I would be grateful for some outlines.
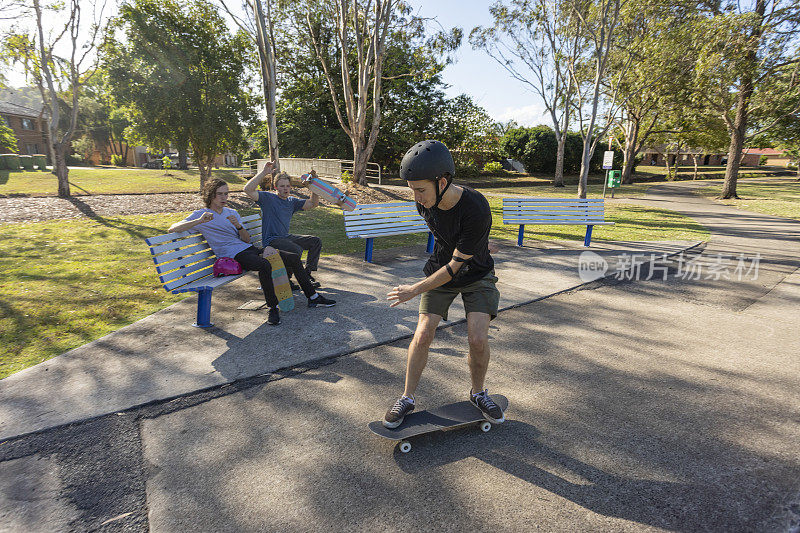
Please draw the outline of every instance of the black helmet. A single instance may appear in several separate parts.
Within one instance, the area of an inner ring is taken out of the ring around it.
[[[425,140],[414,145],[407,151],[402,160],[400,170],[400,178],[407,181],[426,180],[436,180],[446,173],[452,178],[455,174],[455,167],[453,159],[448,149],[442,142],[434,140]]]

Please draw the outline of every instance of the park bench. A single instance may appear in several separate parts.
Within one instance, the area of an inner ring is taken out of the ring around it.
[[[587,248],[590,244],[593,225],[611,225],[615,223],[604,220],[604,199],[539,198],[503,198],[503,223],[507,225],[519,225],[518,246],[522,246],[525,225],[587,225],[584,243]]]
[[[165,290],[174,294],[189,292],[198,292],[196,327],[206,328],[214,325],[210,322],[211,296],[214,289],[237,279],[245,274],[217,277],[212,276],[213,265],[217,258],[202,235],[190,232],[173,232],[146,239],[161,282]],[[243,224],[251,236],[251,242],[258,244],[261,239],[261,217],[257,214],[242,217]]]
[[[366,247],[364,259],[367,263],[372,261],[373,238],[394,235],[429,232],[427,248],[428,253],[432,253],[434,240],[422,216],[418,213],[415,202],[390,202],[392,203],[369,204],[360,204],[352,211],[344,211],[345,232],[348,238],[366,238]]]

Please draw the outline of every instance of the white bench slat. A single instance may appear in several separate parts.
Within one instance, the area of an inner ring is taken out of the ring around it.
[[[540,221],[526,221],[522,222],[518,221],[512,221],[508,222],[504,221],[504,224],[513,225],[585,225],[614,225],[614,222],[585,220],[577,221],[564,221],[542,220]]]
[[[161,264],[176,259],[180,259],[187,256],[193,255],[198,252],[206,250],[210,250],[208,243],[204,241],[191,246],[156,256],[152,256],[156,265]]]
[[[231,276],[216,277],[209,276],[176,288],[171,291],[172,293],[176,294],[194,291],[205,288],[209,288],[213,289],[225,284],[233,281],[241,277],[243,275],[235,275]]]
[[[217,261],[215,256],[212,257],[179,269],[174,270],[159,276],[160,281],[164,284],[176,279],[183,278],[197,271],[212,265]]]
[[[156,265],[156,271],[160,274],[183,267],[191,263],[196,262],[209,257],[215,257],[212,250],[209,247],[209,249],[193,255],[189,256],[167,263]]]
[[[369,221],[364,223],[352,224],[346,228],[349,231],[355,231],[363,229],[367,230],[373,228],[378,229],[388,227],[406,227],[413,228],[427,226],[424,222],[417,220],[393,221],[383,221],[377,220],[375,221]]]
[[[603,203],[605,199],[590,199],[568,198],[547,198],[525,197],[519,198],[503,198],[503,204],[518,203],[545,203],[543,204],[552,203]]]
[[[213,269],[210,265],[202,269],[197,270],[186,276],[163,284],[166,291],[171,291],[178,287],[180,287],[199,279],[206,277],[213,277]]]
[[[416,212],[415,202],[411,201],[412,202],[392,202],[372,204],[359,204],[354,211],[345,212],[345,215],[350,214],[356,211],[366,211],[385,210],[389,211],[394,210],[399,210],[412,209]]]
[[[195,234],[188,237],[182,238],[178,240],[167,242],[150,247],[151,254],[156,255],[185,247],[191,244],[205,242],[205,239],[200,234]]]
[[[379,233],[363,234],[356,234],[348,235],[348,237],[353,238],[371,238],[388,236],[397,235],[416,233],[429,232],[427,225],[425,228],[418,231],[398,230],[387,230],[383,232]]]
[[[351,215],[345,217],[345,222],[348,224],[362,220],[373,220],[377,219],[398,220],[403,220],[407,219],[416,220],[425,220],[416,212],[393,212],[391,213],[358,213]]]

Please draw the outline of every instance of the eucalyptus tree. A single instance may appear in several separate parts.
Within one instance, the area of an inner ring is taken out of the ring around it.
[[[694,83],[698,100],[712,107],[726,123],[729,134],[728,158],[721,198],[737,198],[736,189],[742,150],[748,140],[765,132],[780,122],[781,116],[774,116],[775,108],[783,108],[785,117],[800,108],[800,6],[796,0],[754,0],[746,2],[723,0],[711,4],[695,33],[696,44],[699,54]]]
[[[66,159],[78,124],[79,104],[83,86],[91,79],[97,65],[96,51],[104,35],[105,3],[98,4],[77,0],[69,0],[63,3],[42,4],[41,0],[32,0],[31,5],[15,2],[8,5],[21,9],[18,13],[23,23],[32,19],[33,26],[30,32],[23,31],[24,25],[18,26],[4,35],[4,61],[21,65],[28,77],[32,78],[40,93],[48,125],[49,143],[48,148],[53,164],[53,172],[58,178],[58,197],[67,197],[71,196]],[[89,24],[84,15],[86,9],[91,15]]]
[[[422,19],[412,16],[410,8],[400,0],[320,0],[307,2],[305,16],[306,30],[316,57],[320,63],[338,122],[352,144],[354,165],[353,177],[358,184],[366,185],[366,165],[377,143],[381,125],[388,38],[394,32],[410,33],[423,41],[404,53],[411,54],[437,54],[441,59],[460,44],[461,31],[455,30],[449,34],[440,33],[425,40],[425,25]],[[416,76],[416,72],[405,72],[394,76]]]
[[[473,28],[470,34],[470,41],[473,47],[482,49],[509,73],[511,77],[530,89],[540,97],[551,120],[558,145],[553,186],[563,187],[564,154],[566,134],[569,129],[575,86],[570,67],[575,61],[585,43],[581,18],[574,16],[573,4],[568,0],[512,0],[508,6],[498,1],[489,8],[494,21],[492,26]]]

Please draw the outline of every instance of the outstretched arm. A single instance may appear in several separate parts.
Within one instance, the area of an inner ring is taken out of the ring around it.
[[[445,284],[453,279],[464,263],[472,257],[472,255],[463,254],[456,249],[450,261],[444,266],[439,269],[430,276],[412,285],[401,285],[396,287],[388,293],[387,299],[392,301],[391,308],[411,299],[419,294],[429,291]]]
[[[270,161],[265,164],[263,169],[247,182],[244,188],[244,192],[254,201],[258,201],[258,187],[267,175],[272,173],[274,166],[274,162]]]
[[[202,223],[208,222],[213,220],[213,214],[209,212],[204,212],[199,218],[187,221],[185,220],[172,224],[167,232],[182,232],[187,231]]]

